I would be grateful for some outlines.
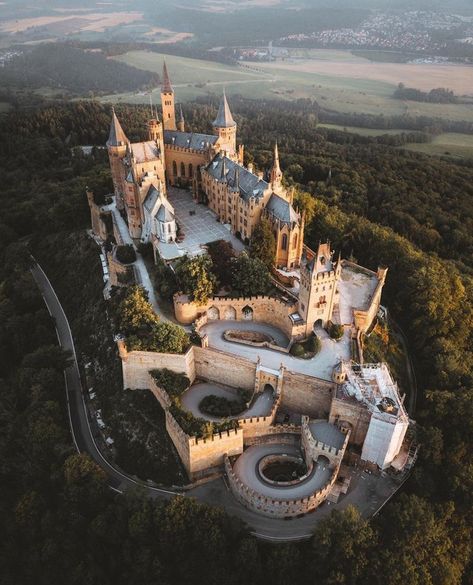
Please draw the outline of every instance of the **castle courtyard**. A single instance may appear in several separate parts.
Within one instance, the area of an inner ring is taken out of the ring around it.
[[[180,255],[185,255],[194,256],[204,252],[203,246],[210,242],[223,239],[230,242],[235,250],[240,253],[244,248],[243,243],[232,234],[230,227],[219,222],[216,215],[209,207],[195,202],[189,190],[170,187],[168,190],[169,199],[174,208],[177,223],[184,237],[183,241],[177,243]]]

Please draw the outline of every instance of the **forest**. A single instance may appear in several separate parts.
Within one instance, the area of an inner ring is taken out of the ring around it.
[[[0,84],[4,90],[20,88],[28,90],[38,89],[47,87],[74,95],[104,94],[122,91],[132,91],[142,88],[154,86],[159,83],[159,76],[148,71],[144,71],[113,60],[109,60],[99,52],[86,51],[68,44],[42,44],[32,48],[23,49],[21,54],[6,62],[4,66],[0,68]]]
[[[473,169],[470,163],[458,163],[405,152],[374,140],[351,141],[342,133],[317,128],[317,112],[310,102],[287,104],[232,100],[232,109],[239,126],[239,140],[246,144],[246,157],[262,170],[269,168],[273,143],[278,139],[282,169],[307,217],[306,242],[311,247],[328,237],[335,249],[371,268],[389,266],[384,302],[407,334],[420,389],[416,418],[421,446],[419,459],[407,484],[377,517],[367,522],[352,508],[319,522],[310,542],[274,546],[254,539],[240,522],[220,511],[180,497],[170,501],[149,500],[139,492],[118,495],[108,489],[105,474],[85,455],[74,452],[68,427],[62,371],[70,357],[58,349],[53,325],[29,272],[31,250],[40,259],[68,313],[82,352],[109,366],[101,375],[104,408],[119,395],[119,369],[100,289],[100,263],[92,241],[83,234],[89,223],[85,187],[104,192],[111,190],[106,152],[96,147],[88,157],[77,147],[83,144],[104,145],[107,135],[111,111],[95,102],[53,105],[24,112],[14,111],[0,119],[0,153],[4,166],[1,200],[0,325],[1,378],[0,385],[0,523],[5,530],[0,545],[0,582],[20,584],[61,582],[63,574],[71,584],[146,583],[173,584],[234,583],[289,585],[301,583],[327,584],[448,585],[473,584],[473,544],[471,520],[473,512],[473,368],[472,199]],[[209,131],[216,104],[187,104],[184,116],[191,130]],[[146,109],[122,106],[117,113],[131,139],[145,135]],[[120,462],[131,473],[133,456]]]

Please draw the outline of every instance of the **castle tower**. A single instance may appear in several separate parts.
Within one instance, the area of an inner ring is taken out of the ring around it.
[[[325,327],[332,318],[334,308],[338,301],[338,283],[341,273],[341,257],[336,262],[332,260],[333,253],[329,242],[319,245],[316,253],[307,248],[304,249],[300,271],[301,277],[299,295],[299,313],[307,324],[305,334],[309,335],[313,330],[314,324],[319,324]]]
[[[112,117],[109,135],[106,144],[108,152],[111,171],[114,188],[114,192],[117,197],[117,205],[122,208],[122,202],[124,193],[125,169],[123,161],[127,151],[128,138],[123,130],[112,106]]]
[[[232,116],[226,97],[225,92],[223,94],[219,107],[217,116],[213,123],[213,126],[215,133],[219,138],[216,146],[218,147],[220,151],[225,151],[232,155],[236,154],[236,134],[237,126]]]
[[[182,108],[182,106],[180,106],[180,112],[178,124],[178,131],[181,132],[185,132],[185,122],[183,113]]]
[[[280,167],[277,140],[274,147],[273,164],[270,171],[270,181],[272,189],[275,193],[279,193],[282,189],[282,181],[283,175]]]
[[[175,106],[174,91],[171,84],[167,69],[166,63],[164,61],[163,68],[163,74],[161,92],[161,99],[163,119],[163,125],[165,130],[176,130]]]

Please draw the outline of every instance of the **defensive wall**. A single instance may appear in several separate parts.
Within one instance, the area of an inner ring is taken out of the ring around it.
[[[175,372],[185,374],[193,384],[196,379],[202,379],[237,388],[259,392],[263,390],[266,383],[270,383],[277,394],[281,394],[280,407],[286,410],[306,414],[312,418],[327,418],[331,410],[333,383],[328,381],[303,374],[292,372],[284,368],[282,372],[272,371],[246,359],[216,349],[191,346],[185,354],[171,354],[141,351],[127,351],[124,339],[118,339],[117,343],[122,363],[124,388],[136,389],[149,388],[149,370],[166,368]]]
[[[340,449],[336,448],[316,439],[312,433],[309,424],[309,417],[303,415],[301,429],[302,444],[307,466],[308,467],[321,456],[325,457],[329,460],[331,465],[338,470],[342,460],[348,443],[350,432],[346,432],[344,443]],[[325,422],[326,422],[326,419],[321,419]]]
[[[382,293],[388,270],[387,268],[378,267],[377,273],[347,260],[342,260],[342,265],[364,273],[377,278],[377,285],[369,301],[369,305],[366,309],[356,308],[353,309],[354,326],[356,331],[366,333],[372,325],[373,321],[376,316],[380,306]]]
[[[188,300],[187,295],[177,294],[174,297],[174,308],[176,319],[183,324],[190,324],[196,321],[196,330],[208,321],[222,320],[250,321],[252,320],[271,324],[284,332],[288,338],[301,338],[304,333],[304,324],[294,324],[289,316],[297,311],[297,303],[288,297],[287,301],[272,297],[262,296],[232,298],[228,297],[214,297],[202,306]],[[197,320],[205,314],[207,320]]]
[[[333,473],[329,481],[325,486],[308,497],[300,499],[277,499],[269,498],[257,492],[243,483],[234,472],[229,457],[225,456],[225,469],[231,490],[235,498],[244,506],[258,513],[269,517],[278,518],[293,517],[310,512],[319,506],[327,497],[337,477],[337,472]]]
[[[347,426],[351,429],[350,438],[350,442],[357,445],[363,445],[368,429],[371,417],[371,413],[367,407],[362,403],[353,398],[348,398],[342,395],[338,392],[338,388],[335,388],[328,419],[331,424]]]

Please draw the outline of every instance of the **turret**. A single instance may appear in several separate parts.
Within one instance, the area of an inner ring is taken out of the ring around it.
[[[163,125],[165,130],[176,130],[175,106],[174,95],[174,91],[170,81],[169,75],[167,69],[166,63],[164,61],[163,67],[161,97],[163,120]]]
[[[178,131],[183,132],[185,132],[185,122],[183,113],[182,108],[182,106],[180,106],[180,112],[178,126]]]
[[[236,132],[237,126],[232,116],[226,97],[225,92],[223,94],[219,107],[218,113],[216,118],[213,122],[213,126],[215,133],[219,138],[217,144],[220,150],[228,151],[232,155],[236,153]]]

